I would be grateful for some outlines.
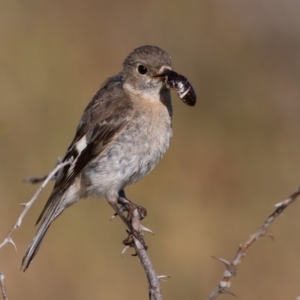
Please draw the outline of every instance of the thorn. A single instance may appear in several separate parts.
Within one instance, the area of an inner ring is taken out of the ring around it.
[[[146,227],[141,224],[140,225],[140,231],[143,232],[148,232],[152,234],[153,236],[154,234],[154,232],[150,230],[150,229]]]
[[[17,252],[17,248],[15,243],[14,242],[10,237],[9,239],[8,237],[7,242],[13,245],[15,249],[16,253]]]
[[[259,232],[258,232],[256,240],[257,239],[258,239],[262,237],[266,237],[265,236],[269,237],[274,240],[275,240],[272,234],[266,231],[267,230],[263,230]]]
[[[224,272],[223,276],[227,278],[228,276],[228,278],[236,275],[236,265],[233,263],[231,263],[226,260],[222,258],[218,258],[213,256],[211,257],[221,262],[226,266],[226,270]],[[230,282],[228,281],[224,281],[226,285],[230,284]],[[244,254],[241,255],[244,256]]]
[[[125,206],[126,205],[121,205],[119,209],[121,213],[127,210]],[[114,213],[110,219],[111,222],[117,215],[118,217],[118,213]]]
[[[274,241],[275,241],[275,240],[274,236],[270,233],[266,232],[265,235],[270,238]]]
[[[229,262],[226,260],[222,258],[214,257],[216,256],[210,256],[213,258],[223,263],[223,265],[224,263],[226,267],[230,266],[230,262]]]
[[[122,258],[125,253],[130,247],[131,246],[126,245],[128,246],[125,246],[121,253]]]
[[[20,203],[21,206],[26,207],[27,205],[27,203]]]
[[[160,275],[156,277],[159,279],[157,280],[162,281],[166,281],[166,279],[172,278],[170,276],[166,275]]]

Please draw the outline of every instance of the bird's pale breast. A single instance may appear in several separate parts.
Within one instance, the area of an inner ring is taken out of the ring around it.
[[[84,177],[86,178],[88,194],[104,196],[115,193],[129,185],[138,181],[152,170],[169,147],[169,140],[172,135],[171,118],[167,107],[160,102],[153,105],[143,105],[137,108],[132,120],[124,130],[112,144],[105,150],[101,156],[96,158],[88,164],[83,173]]]

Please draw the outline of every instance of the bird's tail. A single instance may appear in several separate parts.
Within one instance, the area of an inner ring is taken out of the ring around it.
[[[28,247],[27,251],[22,260],[22,264],[21,269],[25,272],[28,267],[35,256],[39,248],[44,237],[52,222],[51,218],[45,218],[39,228],[37,232],[32,241]]]

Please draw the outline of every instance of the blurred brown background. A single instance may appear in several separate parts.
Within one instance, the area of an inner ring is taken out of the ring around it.
[[[162,284],[164,299],[203,299],[216,287],[223,272],[223,266],[209,257],[213,255],[232,259],[238,245],[257,229],[273,209],[273,205],[291,194],[299,186],[300,172],[300,100],[300,4],[298,0],[162,1],[61,1],[11,1],[0,1],[0,238],[4,236],[15,221],[21,210],[19,203],[27,201],[38,187],[22,183],[22,179],[30,175],[41,175],[52,169],[58,156],[62,156],[71,140],[83,109],[105,79],[119,72],[124,58],[133,48],[146,44],[158,45],[170,53],[176,70],[189,78],[197,91],[198,103],[195,108],[186,107],[173,93],[174,113],[174,136],[169,150],[163,160],[149,176],[127,190],[128,197],[146,207],[149,215],[143,223],[157,234],[153,237],[146,235],[150,256],[158,273],[171,275],[171,279]],[[112,211],[104,200],[88,199],[70,208],[52,225],[36,258],[25,274],[19,271],[23,255],[36,230],[33,225],[51,190],[49,185],[26,217],[20,230],[13,235],[18,248],[17,254],[10,245],[2,249],[0,255],[0,269],[4,271],[10,299],[103,299],[108,300],[147,299],[147,281],[138,260],[127,254],[121,259],[122,240],[126,235],[120,220],[109,221]],[[262,239],[251,248],[232,282],[232,291],[241,299],[295,299],[299,294],[300,266],[300,205],[295,203],[270,228],[277,241]],[[228,295],[223,299],[233,299]]]

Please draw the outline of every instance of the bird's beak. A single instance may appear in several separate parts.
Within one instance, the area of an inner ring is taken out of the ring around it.
[[[163,67],[158,71],[159,72],[151,77],[154,78],[159,78],[163,79],[167,76],[174,72],[174,70],[173,72],[170,68],[169,70],[169,67]]]

